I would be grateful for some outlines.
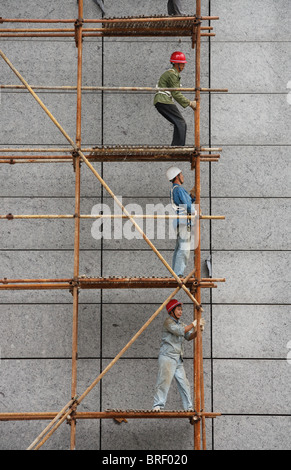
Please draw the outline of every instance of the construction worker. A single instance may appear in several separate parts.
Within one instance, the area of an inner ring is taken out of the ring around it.
[[[172,299],[166,306],[167,311],[169,315],[164,322],[163,326],[161,343],[158,361],[158,371],[155,389],[153,411],[160,411],[164,409],[171,383],[174,377],[177,383],[178,388],[182,401],[184,411],[192,411],[193,407],[190,390],[190,386],[183,365],[183,349],[184,340],[190,341],[195,338],[197,333],[195,329],[197,325],[197,319],[187,325],[180,320],[183,312],[183,304],[176,299]],[[200,327],[203,332],[205,323],[205,319],[201,319]]]
[[[177,215],[196,215],[195,204],[195,185],[189,193],[182,187],[184,180],[184,176],[180,168],[172,166],[168,169],[166,174],[168,179],[172,184],[170,195],[172,206]],[[178,276],[183,277],[185,269],[187,265],[190,253],[191,239],[191,228],[193,227],[193,223],[187,219],[175,219],[173,223],[177,235],[175,248],[172,261],[172,268]]]
[[[182,16],[186,15],[182,12],[182,9],[181,0],[168,0],[168,14],[171,15],[178,16]]]
[[[171,145],[174,146],[184,146],[186,139],[187,125],[185,120],[177,107],[174,103],[173,98],[184,108],[190,107],[194,110],[196,107],[196,101],[191,101],[184,96],[180,91],[160,91],[155,94],[154,104],[158,112],[172,124],[174,125],[174,130],[173,139]],[[180,74],[183,70],[187,61],[185,56],[182,52],[176,51],[171,55],[170,62],[173,66],[172,68],[163,73],[159,80],[157,87],[160,88],[180,88],[180,82],[181,78]]]

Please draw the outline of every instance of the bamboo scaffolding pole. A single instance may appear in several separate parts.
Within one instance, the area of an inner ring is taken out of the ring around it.
[[[82,74],[83,44],[82,35],[83,25],[82,21],[83,15],[83,0],[79,0],[78,5],[78,20],[75,24],[76,45],[78,50],[77,67],[77,101],[76,124],[76,145],[79,149],[81,146],[82,128],[81,122],[82,108]],[[75,223],[74,246],[74,279],[79,278],[80,239],[80,202],[81,196],[80,192],[81,188],[81,163],[79,154],[77,154],[74,161],[75,179]],[[79,300],[79,293],[78,286],[74,284],[73,291],[73,318],[72,341],[72,366],[71,389],[71,398],[75,397],[77,394],[77,372],[78,350],[78,322]],[[73,451],[76,447],[76,420],[73,416],[71,423],[70,447]]]
[[[169,22],[195,20],[197,19],[197,16],[174,16],[169,17],[144,17],[140,18],[140,17],[136,18],[132,17],[126,18],[114,18],[92,19],[84,19],[84,23],[102,23],[106,24],[113,23],[122,23],[126,22],[130,23],[154,22],[164,21],[165,22]],[[219,20],[219,16],[203,16],[199,19],[203,21],[214,20]]]
[[[148,282],[146,281],[159,282],[175,282],[174,278],[157,278],[153,277],[149,278],[115,277],[108,277],[110,278],[102,277],[87,277],[89,278],[77,277],[78,282],[85,282],[87,283],[99,281],[114,281],[112,280],[123,282],[137,281],[141,281]],[[10,284],[17,283],[40,283],[69,283],[74,281],[74,278],[58,279],[9,279],[5,278],[0,280],[0,288],[2,283],[4,285]],[[202,278],[200,283],[215,282],[225,282],[225,278]],[[196,279],[190,279],[190,283],[196,281]]]
[[[121,285],[121,283],[115,283],[110,279],[107,283],[103,282],[99,283],[97,281],[97,286],[89,283],[82,286],[81,282],[79,288],[86,289],[128,289],[151,288],[163,288],[172,287],[173,282],[168,285],[161,285],[157,284],[145,285],[144,283],[136,282],[132,281],[125,284]],[[22,284],[0,285],[0,291],[27,290],[73,290],[72,284],[63,284]],[[213,284],[207,284],[200,283],[196,285],[202,288],[216,288],[217,286]],[[191,287],[191,282],[188,286]]]
[[[82,33],[82,38],[91,37],[133,37],[163,37],[166,35],[170,37],[174,37],[179,36],[184,37],[188,37],[192,35],[192,32],[184,31],[186,32],[178,31],[174,31],[170,33],[162,30],[161,31],[153,30],[153,32],[148,31],[144,32],[135,32],[137,31],[131,33],[127,32],[115,32],[115,34],[110,33],[110,30],[105,30],[101,33]],[[0,33],[0,38],[54,38],[58,37],[61,38],[73,38],[76,36],[72,33]],[[204,33],[200,35],[203,37],[214,37],[216,33]]]
[[[154,151],[158,153],[163,152],[180,153],[195,152],[197,148],[193,147],[168,147],[164,146],[160,147],[152,147],[144,146],[140,147],[132,146],[118,146],[115,145],[111,146],[104,146],[101,148],[94,147],[88,148],[83,148],[79,149],[83,152],[110,151],[126,152],[131,151],[139,152],[150,151]],[[47,153],[51,152],[54,153],[58,153],[65,152],[72,153],[72,148],[4,148],[0,148],[0,152],[9,153],[40,153],[42,152]],[[222,151],[222,148],[200,148],[200,152],[209,151]]]
[[[166,306],[169,301],[180,291],[181,285],[179,285],[167,298],[147,321],[132,338],[99,375],[83,393],[74,403],[77,407],[83,401],[90,392],[100,381],[106,374],[123,355],[138,338],[146,329],[158,315]],[[29,447],[28,450],[30,450],[37,444],[35,450],[41,447],[46,441],[53,433],[64,421],[71,412],[71,407],[67,412],[68,406],[66,406],[58,415],[59,421],[56,425],[56,418],[47,427],[34,441]],[[184,279],[185,284],[189,279],[190,279],[194,272],[194,270]],[[44,438],[44,436],[49,428],[51,429]],[[68,403],[72,404],[72,400]],[[184,283],[183,286],[185,287]]]
[[[18,19],[12,18],[14,19],[8,18],[2,18],[1,16],[0,20],[0,24],[3,23],[50,23],[75,23],[76,19]]]
[[[194,127],[195,139],[195,147],[200,149],[200,122],[201,100],[200,84],[201,66],[201,22],[198,23],[196,38],[195,63],[195,86],[196,90],[195,95],[195,99],[197,104],[194,115],[195,119]],[[196,336],[194,339],[194,360],[193,364],[194,372],[194,407],[196,411],[201,411],[201,374],[203,374],[203,362],[201,334],[200,328],[198,327]],[[201,245],[200,222],[199,220],[199,235],[194,252],[195,276],[199,284],[201,278]],[[199,153],[195,161],[195,179],[196,199],[195,203],[200,205],[201,195],[200,166],[200,155]],[[196,421],[194,424],[194,450],[200,450],[201,446],[201,428],[200,421]],[[196,16],[201,18],[201,0],[196,0]],[[200,325],[201,317],[200,311],[194,307],[194,317],[197,321],[197,325]],[[199,285],[196,290],[196,296],[199,302],[201,302],[201,290]]]
[[[75,32],[75,28],[28,28],[13,28],[15,29],[7,28],[0,28],[0,33],[13,33],[34,32]],[[84,28],[83,26],[82,31],[85,32],[99,32],[104,31],[104,28]],[[214,28],[209,26],[208,26],[201,27],[201,30],[206,31],[214,30],[212,29]]]
[[[170,88],[148,87],[132,87],[128,86],[122,87],[96,86],[82,86],[81,89],[83,91],[117,91],[134,92],[139,91],[156,93],[160,91],[176,91],[195,92],[196,88],[185,87],[177,88]],[[55,90],[60,91],[64,90],[75,91],[77,90],[77,86],[49,86],[35,85],[31,85],[32,90]],[[200,91],[205,93],[216,92],[228,92],[228,89],[216,88],[201,88]],[[17,89],[26,90],[26,87],[23,85],[0,85],[0,89]]]
[[[74,287],[81,289],[125,289],[170,288],[174,288],[178,283],[172,278],[120,278],[110,277],[108,278],[80,278],[66,282],[55,282],[51,283],[47,282],[40,282],[37,280],[32,280],[29,282],[20,280],[11,282],[7,281],[0,284],[0,290],[68,290],[72,291]],[[216,288],[217,286],[214,282],[225,282],[225,280],[218,280],[213,279],[197,281],[196,278],[191,278],[187,283],[187,287]]]
[[[146,242],[152,249],[164,265],[177,281],[180,283],[180,279],[147,236],[145,234],[126,209],[122,204],[99,174],[85,156],[66,132],[54,117],[35,92],[31,88],[30,86],[16,69],[13,65],[0,49],[0,55],[7,64],[16,75],[27,88],[38,103],[67,140],[71,144],[73,148],[76,152],[90,169],[97,178],[102,185],[111,196],[124,213],[129,219],[132,223],[136,229],[142,236]],[[197,301],[195,297],[191,294],[185,286],[181,284],[182,289],[186,292],[189,297],[196,305],[201,311],[203,311],[202,307]]]
[[[0,290],[62,290],[71,289],[73,285],[64,283],[60,284],[56,284],[52,283],[53,284],[47,283],[49,284],[15,284],[9,285],[3,284],[5,285],[0,285]]]
[[[0,284],[15,283],[23,282],[24,283],[29,283],[36,282],[40,283],[44,282],[48,283],[65,282],[69,282],[73,280],[72,278],[68,278],[52,279],[12,279],[2,278],[4,279],[0,279]]]
[[[75,218],[84,219],[127,219],[130,217],[134,219],[153,219],[157,220],[161,219],[170,220],[181,220],[185,219],[190,220],[194,220],[197,216],[169,215],[152,215],[148,214],[144,215],[139,215],[137,214],[129,216],[130,215],[114,214],[113,215],[107,214],[85,215],[80,215],[76,216],[76,214],[72,215],[15,215],[10,214],[6,215],[0,215],[0,221],[5,219],[10,221],[14,219],[18,220],[39,219],[77,219]],[[198,217],[202,220],[224,220],[226,216],[214,215],[201,215]]]
[[[168,158],[174,156],[178,159],[185,158],[187,162],[189,158],[195,158],[200,154],[200,160],[212,159],[216,159],[221,156],[218,154],[203,154],[200,152],[206,152],[221,151],[221,148],[212,148],[197,150],[193,147],[145,147],[123,146],[118,147],[114,146],[104,146],[99,148],[95,147],[90,148],[80,149],[83,153],[90,152],[90,155],[85,156],[87,159],[96,158],[104,159],[106,158],[119,159],[123,157],[130,158],[135,158],[139,157],[144,158],[153,159],[157,156]],[[25,158],[30,160],[37,159],[60,159],[67,158],[67,161],[72,162],[72,149],[58,148],[51,149],[47,148],[40,149],[26,148],[0,148],[0,158],[9,162],[12,160],[19,160]],[[69,153],[71,154],[66,156],[60,155],[34,155],[36,153],[43,153],[47,154],[52,153]],[[32,153],[33,155],[15,155],[11,156],[5,155],[1,155],[1,151],[3,154],[14,153]]]
[[[169,22],[191,20],[196,20],[196,16],[183,16],[179,17],[177,16],[175,17],[150,17],[136,18],[132,17],[126,18],[113,18],[91,19],[83,19],[83,23],[116,23],[129,22],[127,23],[138,22],[156,22],[160,21]],[[18,19],[4,18],[0,17],[0,23],[41,23],[75,23],[76,19]],[[212,20],[219,20],[219,16],[203,16],[199,19],[203,21]]]
[[[83,37],[139,37],[165,37],[163,36],[172,37],[180,36],[183,37],[191,37],[193,33],[186,30],[183,33],[183,30],[175,30],[171,32],[165,31],[164,30],[158,31],[156,29],[151,32],[147,30],[145,31],[130,33],[125,30],[125,32],[117,31],[113,34],[108,31],[108,34],[105,29],[103,33],[83,33]],[[215,33],[202,33],[201,36],[204,37],[215,37]]]
[[[130,158],[129,156],[111,157],[96,157],[92,156],[94,157],[89,158],[88,157],[89,161],[98,162],[122,162],[126,163],[133,162],[147,162],[151,161],[158,162],[168,162],[173,160],[169,156],[151,157],[136,157]],[[29,158],[24,160],[20,159],[15,160],[11,159],[10,160],[6,159],[0,160],[0,163],[14,165],[34,163],[36,164],[57,163],[68,163],[72,161],[64,158],[54,159],[35,159]],[[217,158],[205,158],[199,160],[202,162],[218,162]],[[177,158],[179,162],[189,161],[189,158]]]
[[[216,417],[221,416],[221,413],[206,412],[196,413],[185,411],[164,411],[156,412],[149,410],[130,410],[126,411],[118,410],[120,411],[108,410],[110,411],[92,412],[80,412],[76,411],[74,415],[77,420],[113,419],[117,418],[138,419],[150,419],[189,418],[205,416],[205,418],[215,419]],[[0,421],[36,421],[51,420],[56,417],[57,413],[55,412],[26,412],[22,413],[0,413]]]

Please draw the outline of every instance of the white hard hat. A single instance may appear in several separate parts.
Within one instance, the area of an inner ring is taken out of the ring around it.
[[[168,169],[166,174],[169,181],[171,181],[178,175],[183,171],[177,167],[175,167],[173,166]]]

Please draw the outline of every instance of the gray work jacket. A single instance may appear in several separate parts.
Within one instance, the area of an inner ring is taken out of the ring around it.
[[[163,325],[161,345],[160,350],[160,354],[170,357],[178,361],[180,357],[183,359],[184,349],[184,340],[189,340],[192,330],[186,333],[184,332],[186,325],[179,320],[175,320],[173,317],[169,316],[165,321]]]

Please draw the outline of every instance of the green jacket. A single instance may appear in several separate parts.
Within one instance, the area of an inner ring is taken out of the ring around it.
[[[157,92],[154,99],[154,105],[159,102],[165,104],[173,104],[173,98],[184,108],[188,107],[191,101],[188,99],[179,91],[170,92],[169,90],[164,92]],[[174,68],[170,69],[163,73],[159,80],[157,87],[160,88],[180,88],[180,83],[181,77],[177,70],[173,67]]]

